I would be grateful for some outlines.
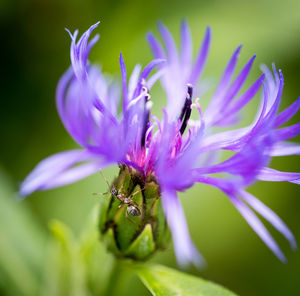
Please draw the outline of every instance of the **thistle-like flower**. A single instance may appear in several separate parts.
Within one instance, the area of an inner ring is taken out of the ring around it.
[[[71,60],[72,64],[59,81],[56,98],[58,111],[65,128],[82,149],[63,152],[50,157],[41,162],[23,182],[20,192],[25,196],[37,190],[44,190],[72,183],[112,165],[117,164],[135,172],[142,187],[149,180],[158,185],[163,209],[172,234],[177,260],[182,265],[190,263],[199,264],[202,258],[194,246],[190,237],[184,213],[177,195],[177,191],[183,191],[198,182],[217,187],[227,195],[233,204],[254,230],[279,259],[285,262],[285,257],[271,235],[250,208],[260,214],[285,236],[293,248],[296,248],[296,242],[290,230],[276,214],[245,189],[258,180],[269,181],[286,181],[299,184],[300,173],[283,172],[268,168],[271,157],[300,154],[300,145],[285,141],[300,134],[300,123],[288,127],[280,128],[296,113],[300,106],[300,98],[282,112],[278,113],[283,87],[283,74],[274,67],[271,72],[266,66],[261,67],[263,74],[243,93],[239,95],[253,63],[255,56],[250,59],[234,79],[233,77],[241,46],[235,50],[226,67],[214,94],[205,112],[201,108],[201,103],[198,99],[200,80],[208,55],[212,31],[208,27],[203,42],[194,62],[193,59],[191,35],[187,23],[183,21],[181,29],[181,48],[179,53],[171,35],[165,26],[159,24],[159,29],[163,42],[163,47],[150,32],[147,37],[155,58],[141,71],[139,64],[135,67],[128,81],[126,67],[121,54],[120,63],[122,79],[122,102],[118,85],[108,81],[97,66],[88,63],[88,55],[98,36],[88,42],[91,33],[99,23],[94,25],[76,42],[78,31],[71,35]],[[227,128],[234,125],[239,119],[239,113],[244,107],[259,91],[262,85],[261,103],[252,124],[246,127],[213,133],[214,127]],[[167,104],[161,120],[151,114],[151,88],[159,79],[167,96]],[[120,205],[127,204],[127,214],[138,215],[140,209],[116,188],[111,188],[111,194],[119,199]],[[219,161],[218,156],[222,150],[230,150],[234,155],[223,161]],[[191,120],[192,112],[196,113],[198,119]],[[156,66],[157,72],[150,77],[151,72]],[[223,173],[222,177],[212,176],[216,173]]]

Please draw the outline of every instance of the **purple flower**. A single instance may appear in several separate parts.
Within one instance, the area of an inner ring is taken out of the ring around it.
[[[148,34],[148,40],[155,58],[141,72],[141,67],[137,65],[127,80],[127,71],[121,54],[120,63],[122,79],[122,96],[117,83],[108,81],[97,66],[88,63],[88,53],[99,37],[97,36],[88,42],[91,33],[98,23],[93,26],[76,42],[78,31],[71,35],[71,66],[62,77],[57,88],[57,108],[63,124],[71,136],[83,148],[56,154],[42,161],[24,181],[19,192],[25,196],[37,190],[44,190],[68,184],[88,176],[112,164],[122,164],[137,169],[145,178],[151,173],[160,185],[163,208],[172,233],[175,250],[179,264],[184,265],[192,262],[197,265],[201,262],[202,258],[191,241],[184,213],[177,195],[177,191],[184,191],[198,181],[216,187],[227,194],[233,204],[254,230],[279,259],[285,262],[285,257],[272,237],[253,211],[259,213],[287,238],[292,248],[296,248],[296,242],[291,232],[280,218],[270,209],[245,190],[257,180],[270,181],[286,181],[299,184],[300,173],[281,172],[268,167],[271,157],[300,154],[300,145],[285,141],[300,134],[300,124],[279,128],[284,124],[296,113],[300,106],[300,98],[282,112],[278,113],[283,87],[283,74],[274,67],[272,71],[263,65],[263,74],[245,91],[240,95],[241,90],[252,66],[255,56],[251,57],[237,76],[233,78],[241,46],[235,50],[226,67],[213,96],[205,112],[201,109],[199,99],[192,99],[201,93],[200,79],[207,59],[211,37],[210,27],[207,29],[203,42],[194,62],[193,59],[191,34],[187,23],[183,21],[181,29],[181,48],[179,53],[172,37],[167,28],[160,24],[159,29],[163,42],[163,47],[152,34]],[[214,133],[214,128],[233,126],[239,119],[239,113],[243,108],[260,90],[263,87],[259,109],[252,123],[247,127]],[[167,96],[167,106],[161,120],[151,114],[152,103],[150,93],[151,88],[158,79],[161,83]],[[218,156],[222,150],[230,150],[234,155],[223,161],[219,161]],[[190,120],[191,112],[196,112],[197,120]],[[215,177],[215,173],[221,173],[223,177]],[[150,76],[155,66],[158,71]],[[123,112],[118,112],[120,104]]]

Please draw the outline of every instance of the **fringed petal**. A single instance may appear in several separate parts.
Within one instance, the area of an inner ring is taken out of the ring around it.
[[[49,157],[40,162],[35,168],[27,177],[21,185],[20,190],[21,196],[26,196],[37,190],[42,190],[50,186],[48,185],[56,179],[58,180],[64,173],[76,164],[85,161],[89,161],[96,160],[95,156],[84,150],[72,150],[70,151],[62,152]]]
[[[158,23],[158,29],[161,35],[164,42],[169,60],[172,63],[178,61],[178,52],[173,38],[166,26],[165,27],[162,23]]]
[[[298,123],[291,126],[287,127],[286,127],[276,130],[276,132],[275,132],[278,139],[278,141],[284,141],[295,137],[300,134],[300,123]]]
[[[240,191],[241,196],[255,211],[261,215],[269,222],[288,240],[290,244],[292,249],[297,249],[297,244],[295,239],[292,233],[286,225],[275,212],[274,212],[263,203],[255,197],[249,193],[245,191]]]
[[[134,68],[129,79],[128,90],[128,96],[129,100],[133,99],[134,89],[135,91],[136,85],[137,85],[141,70],[141,65],[137,64]]]
[[[192,84],[193,85],[195,85],[197,81],[200,77],[204,69],[207,59],[209,51],[211,39],[211,31],[210,27],[207,27],[205,35],[203,40],[202,45],[197,55],[195,63],[192,71],[190,75],[189,80],[188,82]]]
[[[50,180],[38,189],[41,190],[46,190],[55,188],[67,185],[76,182],[89,176],[103,169],[109,165],[111,165],[111,162],[110,164],[102,161],[97,160],[96,162],[87,163],[79,165],[75,167],[69,169],[56,176],[57,177],[51,180]]]
[[[270,152],[269,152],[271,156],[283,156],[296,155],[300,155],[300,146],[298,143],[288,142],[277,142],[272,148]]]
[[[133,98],[137,97],[140,93],[142,88],[142,82],[146,80],[151,72],[155,67],[164,63],[165,63],[165,60],[163,59],[156,59],[152,61],[144,68],[144,69],[141,74],[134,92]]]
[[[254,55],[246,64],[241,71],[234,81],[231,85],[223,99],[221,103],[223,105],[221,106],[226,106],[236,95],[239,91],[243,85],[248,76],[255,58],[256,56]]]
[[[162,194],[162,201],[163,207],[169,227],[170,227],[172,234],[176,256],[179,265],[183,267],[187,266],[191,263],[198,267],[202,267],[204,260],[197,250],[192,241],[189,233],[188,228],[183,210],[180,202],[175,192],[167,190],[162,189],[161,196]]]
[[[225,114],[223,114],[224,117],[228,116],[231,114],[233,114],[239,111],[248,103],[252,100],[252,98],[256,95],[260,88],[263,80],[264,80],[264,73],[263,75],[253,83],[245,93],[225,110]]]
[[[279,114],[278,114],[276,118],[274,127],[278,127],[284,124],[295,115],[298,111],[300,107],[300,96],[296,101],[283,111]]]
[[[269,168],[265,167],[263,167],[260,171],[257,177],[258,180],[276,182],[287,181],[289,182],[294,181],[298,181],[296,180],[300,179],[300,173],[290,172],[284,172]]]
[[[128,99],[127,82],[127,73],[125,64],[123,58],[122,54],[121,52],[119,60],[120,64],[122,79],[122,83],[123,101],[123,113],[125,116],[126,112],[128,103]]]
[[[154,56],[157,59],[161,58],[165,58],[165,54],[163,49],[161,45],[157,39],[152,33],[148,33],[147,36],[147,40]]]
[[[271,96],[271,100],[267,100],[272,102],[272,101],[274,98],[274,102],[270,106],[268,110],[264,120],[267,122],[269,122],[274,126],[275,119],[280,105],[283,89],[284,82],[284,78],[282,73],[280,69],[279,72],[279,76],[277,85],[278,85],[277,89],[274,92],[273,99]],[[274,65],[273,64],[274,71],[274,75],[278,75]]]
[[[261,215],[275,227],[278,231],[282,233],[284,237],[288,240],[292,248],[296,250],[297,246],[294,236],[282,220],[270,209],[260,201],[253,196],[242,189],[243,185],[237,180],[220,179],[220,178],[201,176],[195,176],[195,181],[198,182],[207,184],[218,188],[226,194],[237,209],[256,233],[270,249],[281,261],[286,262],[286,258],[278,246],[273,238],[263,224],[254,213],[251,209],[246,206],[240,199],[238,195],[239,195],[256,211]]]
[[[261,221],[259,220],[252,210],[245,205],[237,196],[233,194],[229,196],[232,202],[236,208],[248,223],[250,226],[262,240],[269,248],[282,262],[286,262],[286,258],[275,241]]]
[[[241,44],[235,51],[232,56],[227,65],[224,71],[220,81],[216,90],[214,96],[211,101],[211,104],[215,99],[217,100],[224,91],[228,89],[229,85],[231,80],[237,63],[240,53],[242,46]]]
[[[181,25],[181,65],[186,68],[189,69],[191,65],[192,61],[193,48],[192,47],[192,41],[191,32],[189,27],[187,21],[184,20]]]
[[[241,44],[235,51],[229,61],[223,73],[217,88],[205,112],[205,117],[208,124],[213,121],[213,119],[215,115],[216,108],[218,108],[221,103],[223,97],[228,88],[232,78],[238,59],[241,49]]]
[[[246,64],[243,68],[239,74],[232,83],[228,89],[225,88],[221,93],[221,90],[217,89],[218,96],[214,96],[206,114],[207,118],[207,124],[212,125],[221,124],[224,114],[226,120],[226,115],[227,109],[232,101],[240,90],[244,84],[244,83],[247,78],[255,58],[254,55]],[[223,77],[221,80],[221,84],[225,84],[225,82],[228,84],[229,77],[231,76],[233,69],[229,66],[233,66],[234,62],[228,64],[229,70],[226,69],[224,74],[228,74],[228,77]],[[231,59],[236,58],[237,55],[234,55]]]
[[[93,30],[98,26],[100,22],[98,22],[92,26],[81,36],[80,40],[76,43],[76,38],[78,34],[78,30],[77,29],[73,35],[67,30],[71,37],[72,41],[70,52],[72,65],[75,74],[78,80],[79,79],[84,79],[86,76],[86,72],[87,72],[86,68],[89,52],[91,48],[96,42],[98,40],[99,36],[97,36],[93,39],[89,45],[88,44],[88,40]]]

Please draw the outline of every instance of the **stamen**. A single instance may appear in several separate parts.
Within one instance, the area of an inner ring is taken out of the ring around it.
[[[188,84],[187,87],[187,93],[185,103],[183,108],[182,109],[179,119],[181,120],[182,124],[180,130],[181,135],[183,134],[187,126],[188,120],[190,119],[191,113],[192,107],[191,109],[192,102],[193,88],[191,84]]]
[[[149,95],[149,90],[144,83],[142,90],[142,91],[147,94],[144,97],[145,102],[144,117],[144,123],[142,133],[141,146],[144,147],[145,147],[146,141],[146,133],[148,129],[150,126],[150,111],[152,106],[152,102],[150,101],[151,97],[150,93]]]

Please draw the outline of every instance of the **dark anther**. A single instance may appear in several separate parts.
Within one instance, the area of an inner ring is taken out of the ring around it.
[[[183,107],[179,118],[182,124],[180,129],[180,133],[183,134],[187,126],[188,121],[191,115],[191,113],[192,107],[191,109],[192,102],[193,88],[191,84],[188,84],[187,87],[187,93],[184,105]]]
[[[145,86],[142,87],[143,91],[147,93],[146,94],[144,98],[145,102],[144,109],[145,107],[144,114],[144,123],[142,132],[142,136],[141,143],[142,147],[145,147],[146,139],[146,133],[150,125],[150,113],[151,101],[150,103],[151,96],[150,96],[148,88]]]

